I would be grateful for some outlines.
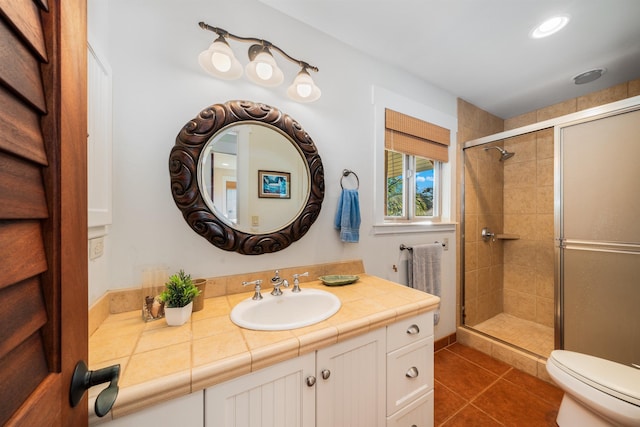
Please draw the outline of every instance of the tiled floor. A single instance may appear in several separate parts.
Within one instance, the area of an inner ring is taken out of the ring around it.
[[[501,313],[473,327],[474,329],[529,351],[545,358],[549,356],[554,347],[554,332],[553,328],[519,318],[505,313]]]
[[[555,420],[563,394],[560,389],[471,348],[456,343],[435,353],[435,426],[440,427],[470,426],[477,427],[512,426],[517,427],[532,426],[556,426]]]

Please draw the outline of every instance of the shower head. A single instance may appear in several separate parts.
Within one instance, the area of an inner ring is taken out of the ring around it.
[[[500,147],[496,146],[493,146],[489,147],[485,147],[484,150],[486,151],[489,149],[496,149],[500,151],[501,155],[499,161],[503,161],[508,159],[514,156],[515,154],[516,153],[506,151],[506,150]]]

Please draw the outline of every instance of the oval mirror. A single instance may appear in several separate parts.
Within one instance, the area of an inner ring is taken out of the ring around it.
[[[169,162],[172,196],[187,222],[193,230],[221,249],[252,255],[280,251],[301,238],[308,230],[319,214],[324,195],[324,175],[322,163],[312,139],[296,121],[276,108],[247,101],[231,101],[208,107],[181,129],[171,152]]]

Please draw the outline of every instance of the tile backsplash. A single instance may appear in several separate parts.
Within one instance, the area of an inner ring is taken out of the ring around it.
[[[138,310],[142,309],[142,283],[140,287],[108,291],[89,308],[89,335],[91,335],[110,314],[114,314]],[[309,271],[309,276],[300,278],[300,283],[317,280],[319,276],[334,274],[360,274],[365,272],[362,260],[349,260],[328,263],[279,269],[280,276],[287,279],[292,284],[292,275]],[[242,281],[252,281],[258,279],[266,281],[275,274],[273,269],[268,271],[251,272],[239,274],[206,278],[207,282],[205,298],[209,298],[247,292],[252,290],[242,286]]]

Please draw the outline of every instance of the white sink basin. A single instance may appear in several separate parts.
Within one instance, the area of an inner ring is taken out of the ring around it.
[[[284,290],[282,295],[274,296],[269,293],[265,292],[262,300],[256,300],[248,299],[241,302],[232,309],[230,317],[235,324],[241,327],[254,330],[289,330],[315,324],[330,317],[340,309],[341,305],[340,299],[329,292],[315,289],[303,289],[298,293],[294,293],[288,290]]]

